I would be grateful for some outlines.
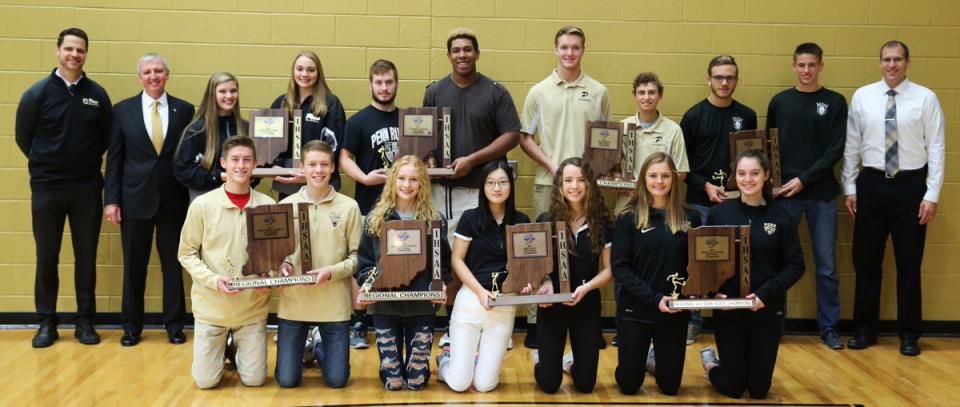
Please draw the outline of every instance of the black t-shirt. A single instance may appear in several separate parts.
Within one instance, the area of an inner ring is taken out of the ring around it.
[[[573,249],[567,255],[570,274],[570,286],[571,292],[597,275],[600,269],[600,254],[595,255],[591,253],[592,241],[589,224],[585,223],[574,233],[574,240]],[[559,278],[559,262],[556,256],[557,254],[555,249],[554,254],[554,269],[551,274],[551,279],[553,283],[555,293],[560,293]],[[612,226],[609,221],[604,221],[600,227],[604,229],[605,245],[610,245],[612,238]],[[583,301],[600,303],[600,290],[592,290]],[[537,222],[549,222],[546,212],[538,217]]]
[[[782,183],[798,177],[803,184],[804,189],[789,199],[803,199],[832,200],[837,196],[840,190],[832,168],[842,158],[846,134],[847,104],[843,96],[836,92],[823,88],[813,92],[802,92],[793,87],[774,96],[769,103],[766,128],[778,128],[781,155]]]
[[[369,105],[349,118],[346,123],[343,149],[352,153],[359,168],[365,173],[393,164],[397,154],[398,144],[398,111],[385,112]],[[383,185],[367,186],[357,182],[355,190],[355,198],[359,205],[362,214],[366,215],[376,203],[383,189]]]
[[[712,105],[706,98],[689,109],[682,118],[680,125],[683,133],[690,171],[686,179],[688,185],[686,199],[687,203],[709,206],[713,205],[704,191],[704,185],[709,182],[720,187],[722,174],[724,184],[731,178],[729,138],[730,133],[745,130],[757,129],[757,115],[752,109],[734,100],[730,106],[720,108]]]
[[[506,251],[505,230],[506,224],[480,226],[479,208],[466,210],[461,217],[454,236],[463,240],[469,240],[470,244],[465,259],[465,263],[482,287],[488,290],[492,290],[492,276],[494,272],[502,272],[498,277],[498,286],[502,288],[507,274],[505,273],[507,256]],[[529,217],[520,211],[515,214],[514,224],[530,223]]]
[[[522,126],[510,93],[504,86],[478,73],[478,78],[467,87],[461,88],[448,76],[428,86],[423,99],[423,107],[450,107],[452,124],[451,161],[457,158],[469,155],[487,146],[504,133],[519,131]],[[486,163],[476,163],[470,173],[458,179],[438,180],[437,182],[445,186],[479,188],[481,183],[480,171]]]

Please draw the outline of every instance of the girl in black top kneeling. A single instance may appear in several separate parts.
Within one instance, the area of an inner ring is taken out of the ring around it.
[[[765,398],[770,388],[781,335],[783,313],[788,289],[799,280],[804,270],[803,257],[796,228],[788,213],[772,199],[769,159],[760,150],[751,150],[738,155],[733,166],[737,186],[741,193],[740,199],[730,200],[711,208],[707,220],[707,225],[750,225],[751,293],[745,298],[756,299],[756,305],[751,309],[724,310],[714,312],[716,348],[723,357],[722,364],[713,349],[707,346],[701,350],[701,361],[709,380],[718,391],[732,398],[740,398],[747,389],[752,398]],[[739,273],[725,282],[716,296],[722,298],[739,296]]]
[[[663,394],[675,395],[679,389],[683,372],[687,327],[690,313],[667,309],[667,302],[675,290],[680,290],[671,283],[670,277],[683,278],[687,277],[688,249],[687,230],[699,226],[701,216],[684,208],[682,195],[677,191],[679,183],[676,166],[671,157],[661,152],[650,155],[641,167],[642,177],[624,212],[617,219],[613,232],[612,252],[613,276],[622,288],[617,300],[618,360],[615,376],[620,391],[625,394],[635,394],[643,383],[646,363],[653,372],[653,358],[647,359],[652,339],[657,349],[655,379]]]
[[[562,304],[541,304],[538,313],[538,356],[535,360],[534,372],[536,381],[545,393],[555,393],[559,388],[564,370],[570,371],[576,390],[586,393],[591,392],[595,386],[599,357],[599,344],[597,339],[601,336],[601,299],[599,289],[613,281],[610,266],[610,243],[611,229],[608,212],[596,183],[596,179],[589,165],[580,158],[574,157],[561,162],[554,180],[549,211],[539,216],[538,222],[566,221],[568,241],[570,278],[573,300]],[[543,283],[537,294],[549,294],[560,291],[556,262],[550,284]],[[570,336],[573,357],[563,358],[563,352],[568,332]]]

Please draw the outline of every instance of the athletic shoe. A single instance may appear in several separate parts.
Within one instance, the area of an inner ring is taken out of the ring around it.
[[[316,343],[314,337],[319,338],[319,329],[316,327],[312,327],[308,332],[306,336],[305,343],[303,359],[304,366],[308,366],[316,360],[315,343]]]
[[[649,349],[645,364],[645,369],[651,374],[655,374],[656,361],[655,360],[654,347],[651,345]]]
[[[445,333],[440,339],[438,343],[438,346],[442,348],[450,346],[450,338],[448,333]]]
[[[350,331],[350,347],[354,349],[366,349],[370,347],[369,343],[367,339],[367,330],[362,321],[356,321],[353,325]]]
[[[568,353],[563,357],[562,362],[562,371],[568,374],[571,374],[572,367],[574,362],[574,357],[572,353],[573,352],[569,353]]]
[[[437,375],[437,380],[441,382],[445,382],[445,379],[442,374],[443,370],[441,366],[449,362],[450,355],[449,348],[443,348],[439,355],[437,355],[436,359],[436,363],[438,368]]]
[[[821,340],[824,345],[831,349],[840,350],[844,348],[844,345],[842,340],[835,330],[829,330],[821,336]]]
[[[532,360],[534,365],[538,364],[539,362],[539,355],[538,350],[535,349],[530,352],[531,360]]]
[[[704,370],[704,372],[709,380],[708,369],[708,365],[715,365],[719,364],[719,360],[715,352],[712,347],[706,346],[701,349],[700,352],[701,363]]]
[[[512,337],[509,340],[507,348],[507,350],[512,350],[514,347],[514,343]]]
[[[702,329],[702,325],[692,324],[688,324],[688,329],[686,341],[686,345],[691,345],[697,341],[701,333]]]
[[[531,349],[537,349],[538,346],[537,341],[537,330],[535,324],[527,324],[527,332],[525,336],[524,343],[524,347]]]
[[[618,347],[618,335],[615,335],[611,341],[611,345],[615,347]]]

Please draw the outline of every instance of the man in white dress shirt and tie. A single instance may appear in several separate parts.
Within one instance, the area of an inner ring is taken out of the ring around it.
[[[897,272],[897,329],[901,342],[900,353],[909,356],[919,355],[922,317],[921,306],[921,268],[927,225],[935,216],[944,175],[945,144],[943,112],[936,96],[931,90],[906,79],[910,59],[908,46],[900,41],[889,41],[880,48],[880,65],[883,80],[862,87],[855,92],[850,105],[842,172],[842,181],[848,210],[854,219],[853,259],[856,276],[856,287],[854,308],[855,336],[848,341],[849,349],[863,349],[875,344],[879,318],[883,256],[888,235],[892,236]]]

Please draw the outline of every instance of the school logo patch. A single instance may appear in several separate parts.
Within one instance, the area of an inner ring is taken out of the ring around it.
[[[100,106],[100,102],[98,100],[91,98],[82,98],[82,103],[89,106],[98,107]]]
[[[681,226],[681,231],[686,232],[688,232],[692,227],[692,223],[688,220],[686,221],[684,221]]]
[[[738,131],[742,130],[743,126],[743,118],[738,116],[734,116],[733,118],[732,116],[733,124],[733,128],[737,131]]]
[[[341,215],[338,213],[330,213],[329,216],[328,215],[332,228],[337,228],[337,227],[341,221]]]
[[[765,232],[769,235],[773,235],[776,232],[777,226],[775,223],[770,223],[767,222],[763,223],[763,228]]]
[[[821,102],[817,102],[816,105],[817,106],[816,110],[818,115],[820,116],[824,116],[827,112],[828,108],[828,104]]]
[[[321,120],[321,118],[316,116],[311,113],[307,113],[305,116],[305,120],[310,122],[319,123]]]

